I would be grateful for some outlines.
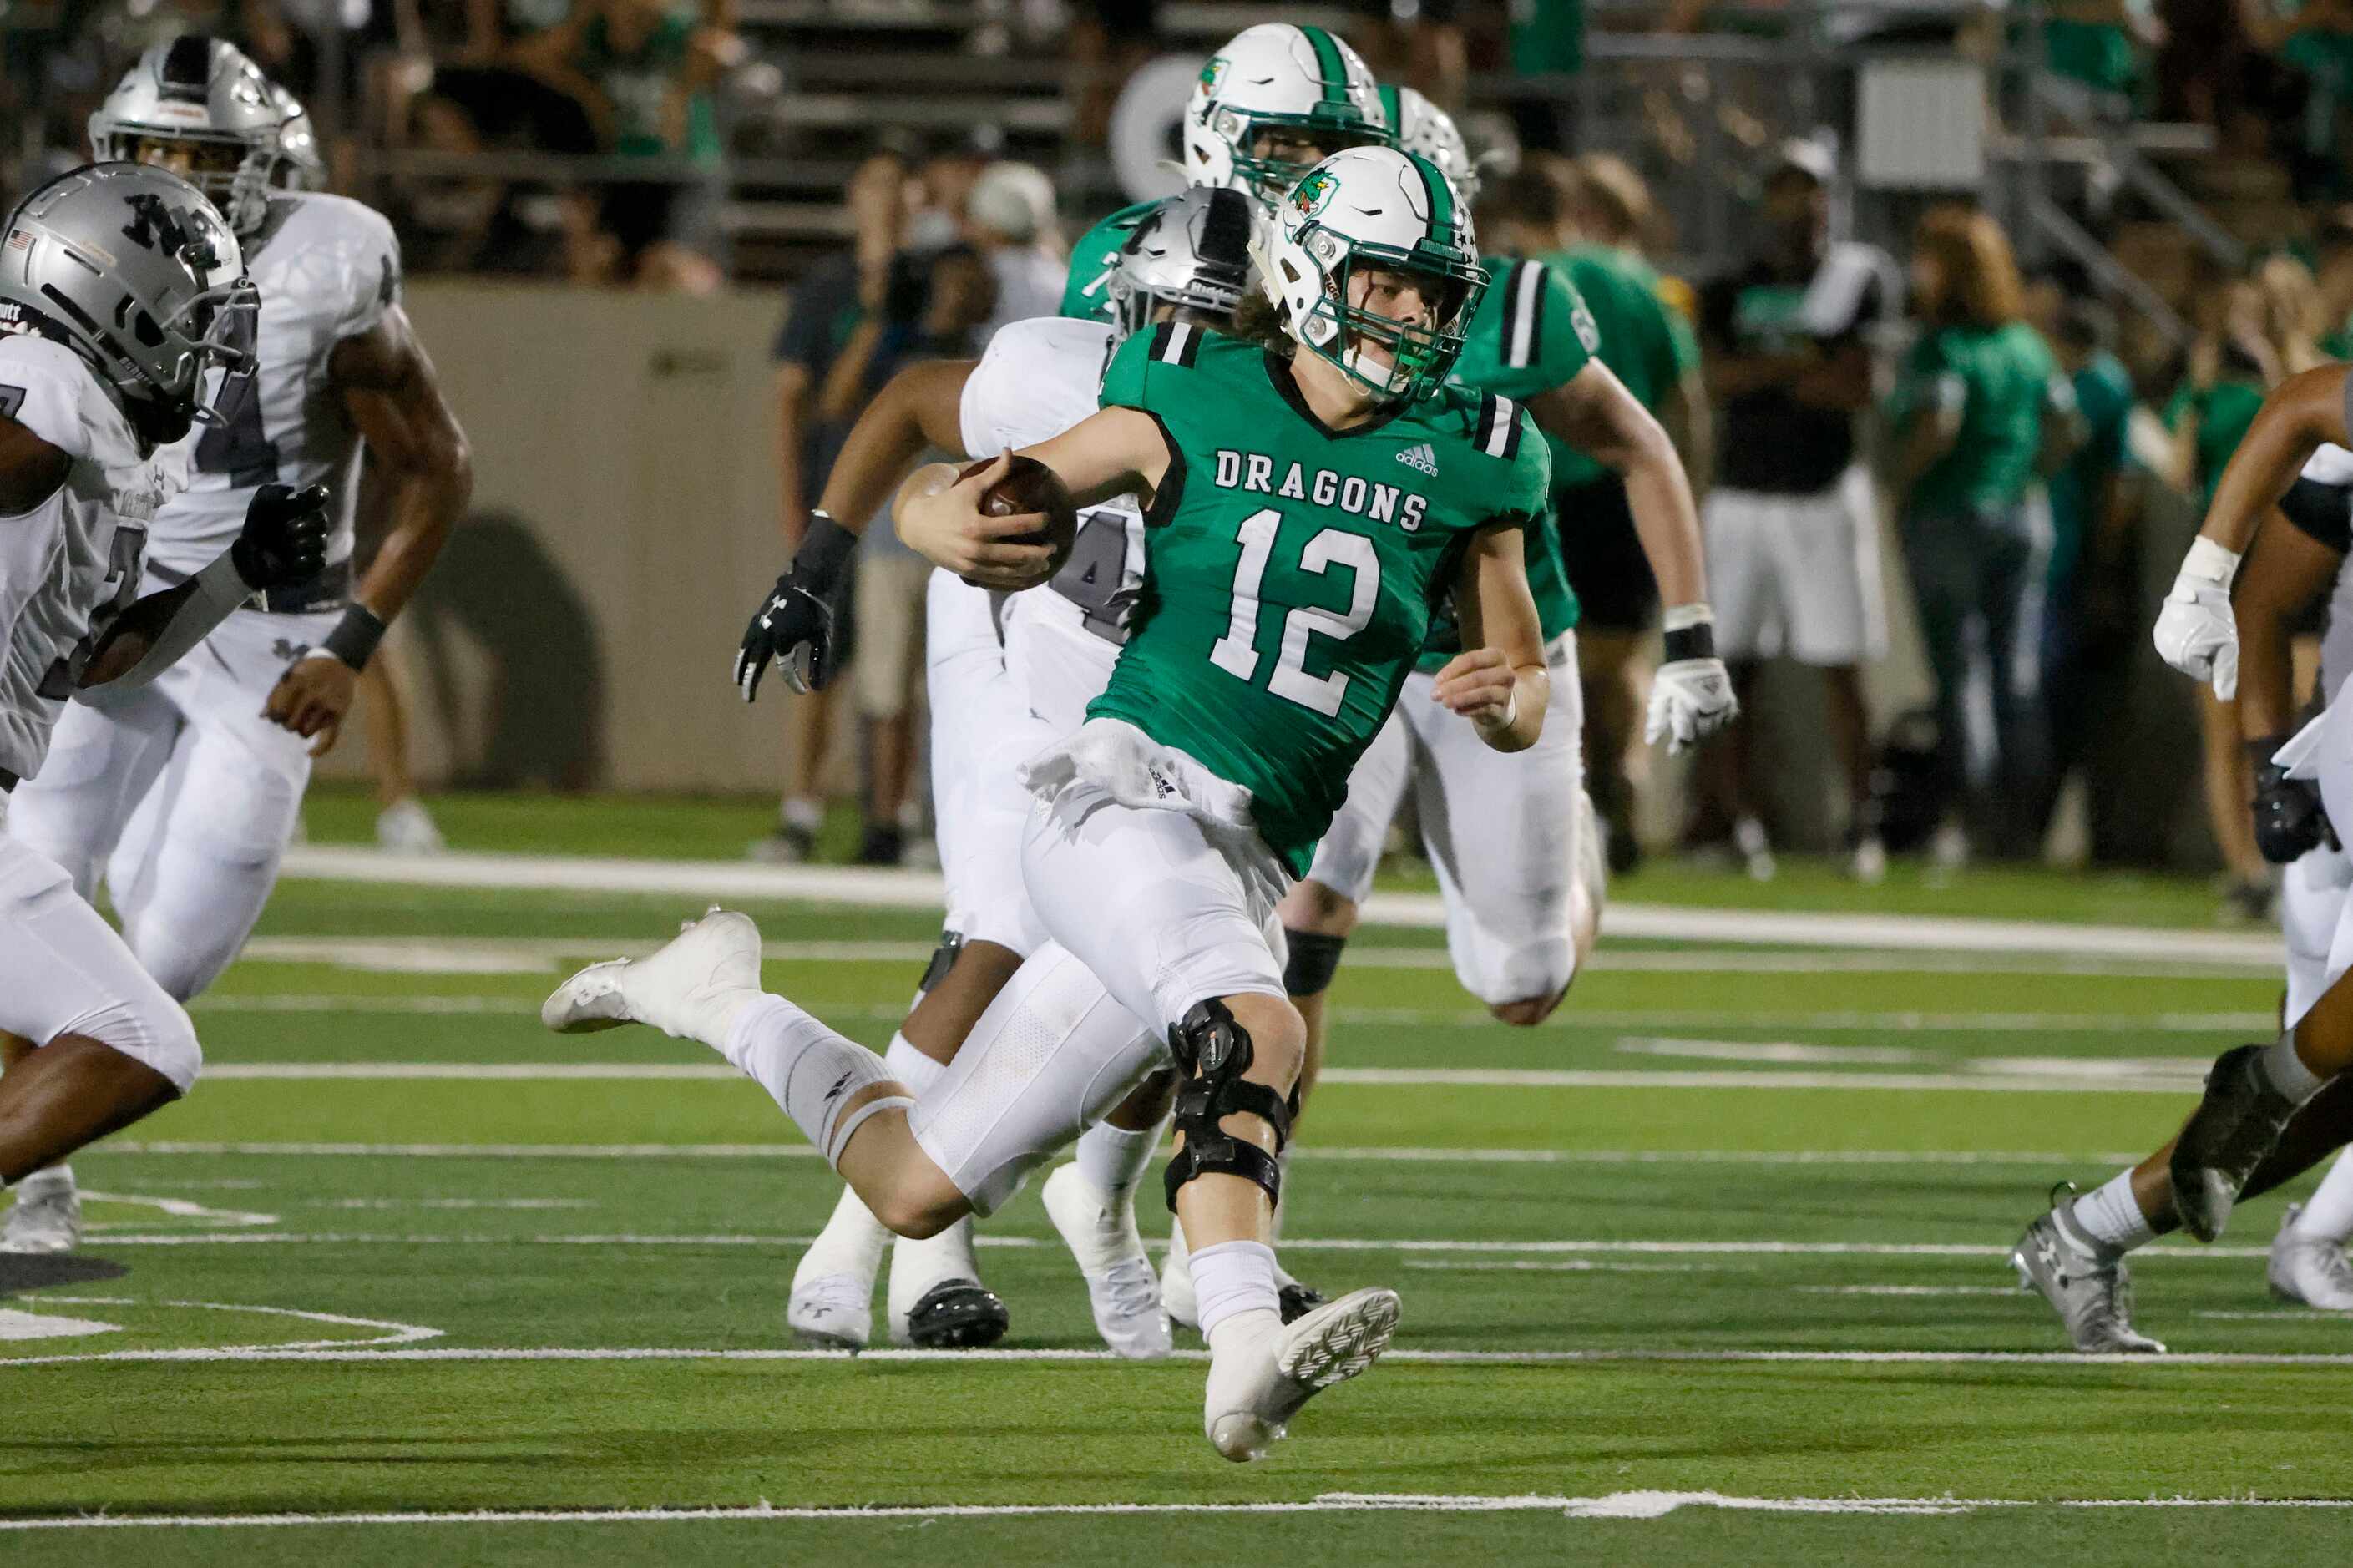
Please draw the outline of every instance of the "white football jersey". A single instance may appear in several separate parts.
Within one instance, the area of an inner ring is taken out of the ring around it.
[[[1038,444],[1075,426],[1096,412],[1102,375],[1113,344],[1112,329],[1103,322],[1042,316],[1011,323],[997,331],[963,388],[961,423],[965,451],[976,459]],[[1142,583],[1145,550],[1142,512],[1132,496],[1123,496],[1082,511],[1077,539],[1068,563],[1043,590],[1017,595],[1008,600],[1007,616],[1038,616],[1099,640],[1108,658],[1125,638],[1124,623]]]
[[[0,338],[0,413],[72,458],[68,479],[58,491],[25,516],[0,519],[0,636],[5,638],[5,666],[0,666],[0,767],[26,778],[38,773],[62,701],[69,697],[96,637],[139,593],[149,522],[183,483],[180,461],[172,450],[144,456],[131,426],[105,387],[73,350],[43,338],[19,333]]]
[[[190,473],[187,491],[156,518],[149,558],[174,581],[200,570],[237,537],[255,489],[266,482],[329,486],[335,527],[327,550],[330,565],[350,557],[361,441],[328,381],[328,359],[338,342],[373,328],[400,295],[397,242],[387,220],[360,203],[328,194],[272,193],[263,229],[245,245],[248,269],[261,296],[254,344],[259,370],[229,378],[212,404],[226,424],[198,427],[181,444]]]
[[[2321,642],[2320,690],[2333,696],[2353,670],[2353,557],[2349,557],[2337,574],[2331,595]],[[2341,489],[2353,489],[2353,450],[2324,443],[2302,468],[2299,478]]]

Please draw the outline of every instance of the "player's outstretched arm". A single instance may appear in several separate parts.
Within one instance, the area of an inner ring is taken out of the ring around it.
[[[1622,477],[1636,530],[1666,607],[1695,603],[1706,598],[1704,552],[1695,501],[1683,467],[1667,431],[1603,363],[1594,359],[1567,383],[1528,402],[1529,414],[1542,428]]]
[[[1014,544],[1008,541],[1041,529],[1047,521],[1039,513],[990,518],[980,511],[981,498],[1006,470],[1001,461],[960,480],[951,465],[930,465],[912,475],[901,488],[894,510],[897,531],[908,547],[983,587],[1015,592],[1040,581],[1053,552],[1048,546]],[[1113,406],[1098,412],[1060,435],[1018,454],[1041,461],[1060,477],[1080,507],[1129,491],[1155,498],[1176,464],[1155,419],[1134,409]]]
[[[1463,649],[1436,674],[1431,698],[1470,721],[1485,744],[1503,752],[1517,752],[1533,745],[1540,736],[1549,697],[1549,679],[1541,623],[1525,575],[1525,547],[1518,528],[1493,527],[1477,532],[1463,558],[1454,593]]]
[[[389,304],[374,325],[337,343],[327,359],[330,382],[375,459],[375,471],[390,489],[389,527],[384,542],[341,621],[324,641],[290,667],[265,704],[265,716],[312,742],[311,755],[322,756],[334,745],[355,693],[356,680],[391,621],[406,607],[437,560],[471,495],[472,473],[469,443],[438,385],[438,375],[401,305]]]
[[[857,418],[828,472],[818,508],[853,532],[859,532],[892,496],[893,488],[927,447],[966,457],[961,415],[962,394],[978,361],[929,361],[900,371]]]
[[[2152,639],[2165,662],[2194,679],[2210,681],[2218,698],[2229,701],[2236,692],[2240,649],[2231,605],[2231,586],[2242,559],[2262,522],[2285,494],[2315,450],[2323,443],[2348,444],[2346,363],[2332,363],[2292,376],[2271,390],[2225,468],[2199,535],[2194,539],[2156,621]]]

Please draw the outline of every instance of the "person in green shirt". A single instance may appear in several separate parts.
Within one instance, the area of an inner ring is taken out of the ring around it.
[[[1915,234],[1912,289],[1923,331],[1902,369],[1890,414],[1897,446],[1894,484],[1921,627],[1936,687],[1940,783],[1950,812],[1963,808],[1969,797],[1964,696],[1971,671],[1968,634],[1973,623],[1981,634],[1994,709],[1996,763],[1983,809],[1965,812],[1993,847],[2021,856],[2036,848],[2013,804],[2033,797],[2046,754],[2037,695],[2021,671],[2031,668],[2040,628],[2027,625],[2024,613],[2038,595],[2048,527],[2029,494],[2078,444],[2073,390],[2040,335],[2021,318],[2022,288],[2008,239],[1989,215],[1949,206],[1928,213]]]
[[[2313,266],[2318,295],[2316,347],[2322,355],[2330,360],[2353,360],[2353,208],[2337,208],[2324,216],[2313,241]]]

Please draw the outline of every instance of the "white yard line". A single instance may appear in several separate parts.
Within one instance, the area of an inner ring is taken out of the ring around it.
[[[1725,1151],[1721,1150],[1646,1151],[1316,1146],[1298,1145],[1293,1158],[1364,1162],[1572,1164],[1946,1165],[2110,1165],[2137,1162],[2141,1153],[1970,1151]],[[553,1159],[805,1159],[817,1157],[817,1150],[806,1143],[581,1144],[163,1141],[111,1140],[93,1152],[149,1157],[257,1157]]]
[[[1324,1084],[1374,1088],[1535,1089],[1837,1089],[1884,1092],[1958,1091],[2020,1093],[2144,1093],[2179,1096],[2193,1083],[2203,1058],[2168,1060],[2161,1071],[2139,1061],[2116,1066],[2097,1058],[2000,1058],[1990,1070],[1921,1073],[1857,1071],[1528,1069],[1503,1068],[1329,1068],[1321,1077]],[[735,1081],[743,1075],[722,1063],[525,1061],[512,1062],[232,1062],[209,1064],[204,1075],[208,1082],[258,1081]]]
[[[333,1350],[356,1351],[362,1347],[408,1345],[442,1337],[444,1331],[429,1327],[319,1311],[259,1305],[174,1300],[150,1301],[136,1298],[64,1296],[41,1292],[36,1304],[118,1307],[153,1307],[275,1317],[337,1326],[379,1330],[374,1338],[306,1341],[274,1346],[210,1347],[219,1358],[233,1359],[295,1353],[307,1354]],[[128,1352],[174,1355],[179,1352]],[[34,1358],[37,1361],[69,1358]]]
[[[937,872],[828,867],[773,867],[743,862],[648,860],[478,854],[405,857],[362,847],[304,846],[290,850],[281,874],[290,879],[484,889],[535,889],[657,895],[684,900],[742,899],[803,900],[873,908],[930,910],[941,908],[944,882]],[[2050,953],[2276,967],[2282,960],[2279,939],[2270,934],[1913,916],[1715,910],[1618,903],[1609,907],[1605,924],[1611,936],[1850,949]],[[1363,907],[1367,922],[1435,929],[1444,926],[1443,904],[1436,894],[1376,893]]]
[[[1526,1256],[1877,1257],[1894,1258],[2008,1258],[2010,1246],[1982,1243],[1875,1243],[1841,1241],[1609,1239],[1476,1240],[1452,1238],[1283,1238],[1285,1251],[1421,1255],[1448,1257]],[[812,1236],[761,1233],[402,1234],[392,1232],[294,1232],[238,1230],[110,1235],[108,1247],[311,1246],[462,1247],[591,1247],[796,1248],[809,1246]],[[2268,1247],[2198,1246],[2174,1241],[2142,1249],[2135,1260],[2240,1261],[2269,1258]],[[980,1233],[973,1239],[983,1247],[1035,1248],[1060,1245],[1042,1237]]]

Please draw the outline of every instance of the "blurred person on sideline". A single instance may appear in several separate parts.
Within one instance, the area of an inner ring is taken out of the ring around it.
[[[2048,769],[2029,816],[2038,830],[2047,830],[2060,789],[2072,773],[2086,764],[2107,714],[2095,697],[2126,678],[2134,629],[2133,593],[2126,579],[2135,519],[2124,477],[2136,387],[2115,351],[2116,318],[2079,279],[2046,273],[2028,282],[2025,318],[2043,335],[2070,381],[2083,424],[2084,442],[2047,483],[2052,535],[2041,638],[2043,707],[2049,741]]]
[[[2017,806],[2032,798],[2044,773],[2046,745],[2039,700],[2042,579],[2051,529],[2038,496],[2041,477],[2054,471],[2081,442],[2073,388],[2042,338],[2023,319],[2023,289],[2007,237],[1989,215],[1956,205],[1926,214],[1915,232],[1912,272],[1913,306],[1923,331],[1904,364],[1889,411],[1894,449],[1893,479],[1904,545],[1936,692],[1939,783],[1947,811],[1936,847],[1940,864],[1955,865],[1968,858],[1969,832],[2006,856],[2031,856],[2039,846],[2039,826]],[[1994,716],[1989,789],[1974,809],[1954,814],[1971,803],[1966,695],[1973,669],[1983,671]]]
[[[585,0],[565,22],[522,40],[511,52],[515,66],[578,101],[587,112],[602,150],[625,158],[686,160],[709,173],[724,156],[713,89],[743,45],[732,33],[707,25],[691,7],[673,7],[662,0]],[[717,289],[723,275],[705,251],[712,240],[708,177],[698,180],[653,178],[611,182],[596,204],[592,226],[581,220],[575,237],[575,274],[578,279],[702,293]],[[586,208],[575,206],[575,220],[588,217]]]
[[[1057,314],[1069,268],[1068,251],[1058,227],[1054,187],[1046,175],[1033,165],[1011,160],[990,163],[973,184],[963,206],[965,236],[993,273],[996,304],[985,326],[989,334],[1011,321]]]
[[[2169,481],[2193,498],[2201,516],[2211,509],[2217,485],[2273,385],[2325,360],[2312,331],[2320,316],[2320,299],[2308,272],[2290,257],[2274,256],[2220,290],[2188,355],[2184,378],[2164,412],[2172,440]],[[2210,826],[2223,861],[2227,908],[2251,923],[2267,922],[2276,891],[2274,876],[2257,844],[2249,813],[2252,786],[2242,758],[2236,707],[2202,689],[2200,698],[2204,789]]]
[[[1897,310],[1902,282],[1891,258],[1873,247],[1831,240],[1831,197],[1836,160],[1819,142],[1786,142],[1767,174],[1755,258],[1701,290],[1700,330],[1706,384],[1716,409],[1715,470],[1704,513],[1719,650],[1731,667],[1741,707],[1749,712],[1763,659],[1786,655],[1823,673],[1831,741],[1848,801],[1846,840],[1852,873],[1868,881],[1883,874],[1884,852],[1871,808],[1872,742],[1860,666],[1885,652],[1877,505],[1870,477],[1860,461],[1855,423],[1874,398],[1872,331]],[[1693,837],[1726,833],[1750,877],[1767,880],[1776,870],[1768,838],[1754,804],[1753,716],[1700,758],[1701,806]]]
[[[1586,702],[1585,747],[1588,792],[1608,831],[1608,858],[1612,874],[1630,872],[1641,858],[1634,825],[1634,769],[1647,764],[1641,730],[1648,696],[1647,647],[1659,611],[1658,590],[1627,503],[1623,479],[1581,453],[1556,451],[1553,484],[1568,579],[1581,606],[1579,667]],[[1607,154],[1566,161],[1553,154],[1531,153],[1564,198],[1559,249],[1537,258],[1565,273],[1600,328],[1598,356],[1671,436],[1696,495],[1704,498],[1712,424],[1692,324],[1666,300],[1662,280],[1639,247],[1652,216],[1649,192],[1632,168]]]
[[[864,159],[849,180],[844,198],[854,237],[851,245],[815,263],[793,291],[775,347],[780,531],[787,551],[797,550],[848,427],[822,417],[819,396],[839,357],[865,316],[883,307],[910,214],[914,165],[905,148],[885,148]],[[792,700],[788,710],[787,776],[776,830],[750,848],[754,858],[787,862],[811,859],[823,818],[822,773],[831,745],[836,708],[850,683],[839,681]],[[855,638],[850,628],[839,628],[835,638],[846,663]]]
[[[2316,346],[2326,358],[2335,360],[2353,359],[2353,205],[2331,208],[2320,220],[2312,241],[2318,302]]]

